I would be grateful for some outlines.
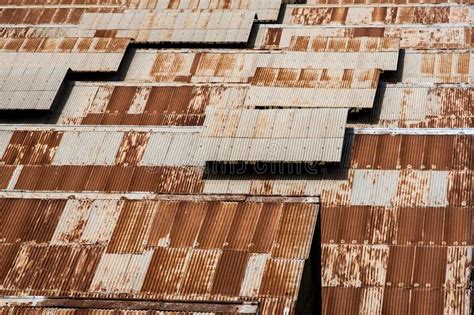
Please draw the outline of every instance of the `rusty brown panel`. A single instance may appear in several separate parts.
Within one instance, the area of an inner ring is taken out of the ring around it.
[[[458,170],[465,170],[467,169],[474,170],[474,136],[463,135],[455,137],[453,151],[454,149],[453,164],[453,169]]]
[[[144,111],[145,114],[149,113],[152,114],[152,113],[159,114],[166,113],[173,94],[174,88],[172,87],[153,87],[151,91],[146,105]]]
[[[61,278],[64,280],[61,286],[62,290],[68,292],[87,292],[89,289],[96,270],[103,253],[104,249],[103,247],[95,246],[89,246],[85,247],[79,247],[73,261],[71,261],[70,267],[67,276]]]
[[[424,150],[423,161],[423,165],[428,169],[444,170],[448,170],[452,168],[453,160],[453,154],[454,136],[426,136],[426,140]]]
[[[423,244],[430,245],[440,245],[444,242],[445,238],[443,231],[444,229],[446,208],[442,207],[428,207],[425,212],[425,217],[423,229]]]
[[[121,113],[105,113],[101,122],[101,125],[121,125],[121,123],[125,114]]]
[[[218,262],[215,274],[215,276],[211,291],[212,294],[228,296],[239,296],[240,294],[241,284],[243,280],[250,255],[249,252],[229,250],[224,250]]]
[[[42,41],[42,39],[40,38],[26,38],[20,50],[21,51],[33,52],[37,50],[40,45]]]
[[[10,38],[12,39],[8,39],[3,48],[3,50],[15,52],[19,50],[22,45],[24,41],[23,39],[19,38]]]
[[[126,38],[115,38],[110,41],[108,46],[106,50],[109,52],[124,52],[128,45],[130,41],[130,39]]]
[[[78,38],[63,38],[60,42],[57,47],[57,50],[60,52],[71,52],[75,46],[78,40]]]
[[[143,116],[142,114],[124,114],[122,117],[121,123],[122,125],[133,126],[137,126],[141,125],[141,123]]]
[[[99,114],[94,113],[92,114],[87,114],[87,116],[82,119],[81,124],[82,125],[101,125],[104,118],[104,114],[102,113],[97,113]]]
[[[372,22],[384,22],[387,14],[387,7],[375,7],[372,12]]]
[[[354,140],[352,152],[351,157],[351,168],[373,168],[374,164],[377,147],[377,143],[379,139],[379,137],[372,135],[356,135]]]
[[[413,278],[413,283],[417,283],[422,287],[426,287],[440,289],[444,283],[447,259],[447,248],[438,246],[416,246],[415,262]]]
[[[0,286],[4,281],[9,271],[12,267],[20,247],[19,243],[15,244],[0,244]],[[0,208],[0,212],[1,214],[1,210]]]
[[[323,301],[328,302],[323,304],[322,309],[322,314],[326,315],[335,314],[345,314],[350,315],[359,313],[359,305],[361,300],[362,294],[362,290],[363,289],[359,288],[328,287],[330,288],[324,288],[322,293],[323,297]]]
[[[5,189],[7,188],[16,166],[0,166],[0,189]]]
[[[107,183],[105,191],[110,192],[125,192],[129,190],[129,186],[131,182],[135,168],[134,166],[114,166],[111,170]],[[91,174],[92,177],[96,174]]]
[[[173,89],[173,93],[166,113],[173,114],[185,114],[188,110],[188,106],[189,108],[192,98],[192,94],[193,88],[190,86],[183,87],[177,87]]]
[[[23,24],[24,19],[25,20],[27,13],[28,15],[28,10],[26,10],[23,8],[20,8],[9,11],[11,12],[11,17],[8,21],[7,23],[10,24]]]
[[[281,38],[282,32],[282,28],[269,28],[266,33],[265,37],[264,42],[265,47],[269,49],[272,48],[278,48]]]
[[[183,294],[187,294],[201,295],[210,293],[210,285],[212,284],[214,277],[218,260],[220,255],[220,251],[192,250],[190,254],[189,260],[180,285],[179,293]]]
[[[129,189],[131,191],[152,192],[156,191],[160,178],[162,174],[162,167],[154,166],[136,166],[132,178],[130,182]]]
[[[409,168],[420,169],[423,164],[423,155],[425,144],[425,140],[426,136],[410,135],[403,135],[402,138],[400,152],[400,165],[402,169]]]
[[[77,43],[74,49],[72,50],[75,52],[85,53],[86,52],[90,49],[92,42],[92,38],[81,38],[79,39],[78,39]]]
[[[354,28],[354,37],[384,37],[385,28],[365,28],[361,27],[363,28]]]
[[[108,45],[111,40],[110,38],[97,38],[97,41],[94,46],[93,49],[94,52],[105,52]]]
[[[311,47],[310,51],[323,52],[327,50],[328,49],[328,45],[329,39],[322,37],[318,38],[313,38],[312,40]]]
[[[251,80],[251,85],[260,86],[273,86],[274,83],[278,74],[279,69],[275,68],[271,68],[257,67],[257,68],[254,75]]]
[[[473,212],[471,208],[467,207],[447,207],[446,212],[444,230],[445,239],[448,245],[473,245],[474,243],[473,235],[471,232],[471,226],[473,218]]]
[[[52,22],[54,24],[61,24],[65,23],[66,20],[69,13],[70,9],[64,8],[58,8],[55,13],[50,23]]]
[[[32,8],[28,10],[28,13],[24,21],[22,22],[25,24],[31,24],[35,25],[37,22],[41,14],[42,10],[41,8]]]
[[[403,207],[399,209],[398,229],[397,234],[397,244],[401,245],[405,245],[416,244],[422,240],[423,232],[423,228],[425,216],[426,208],[420,207]]]
[[[163,115],[159,114],[143,114],[141,115],[140,116],[140,125],[145,126],[163,125]]]
[[[51,164],[52,161],[62,138],[63,132],[45,131],[38,133],[38,139],[36,143],[34,143],[28,153],[26,154],[20,164],[44,165]]]
[[[91,175],[88,180],[84,188],[85,191],[105,191],[106,189],[107,182],[113,166],[92,166],[91,169]]]
[[[156,294],[174,294],[177,290],[179,281],[184,270],[188,249],[166,248],[159,247],[154,250],[153,256],[150,263],[140,292]]]
[[[58,190],[69,191],[76,191],[78,192],[83,191],[90,177],[95,176],[92,172],[93,169],[92,166],[63,166],[64,169],[63,178],[60,180]]]
[[[448,6],[441,6],[437,7],[414,7],[414,16],[413,23],[428,24],[445,23],[449,23],[450,7]]]
[[[196,241],[200,229],[205,227],[201,227],[206,213],[207,203],[205,202],[182,202],[177,209],[172,228],[170,232],[170,247],[193,247]],[[186,230],[186,234],[182,232]]]
[[[45,167],[38,168],[41,170],[40,177],[46,180],[39,181],[32,189],[38,190],[53,191],[58,189],[61,182],[64,177],[64,175],[66,168],[62,166],[49,166]]]
[[[162,169],[163,171],[158,182],[158,186],[156,192],[161,193],[175,193],[180,194],[189,193],[193,194],[197,193],[201,193],[203,189],[203,182],[202,178],[203,172],[202,168],[194,167],[163,167]]]
[[[383,302],[382,307],[382,314],[408,314],[410,306],[410,295],[411,291],[403,288],[387,288],[387,286],[384,290]]]
[[[127,112],[129,108],[136,93],[137,87],[129,86],[115,86],[106,108],[106,113],[123,113]]]
[[[29,131],[14,131],[12,135],[9,143],[3,154],[2,160],[6,165],[10,165],[17,164],[21,157],[25,153],[23,153],[25,149],[22,145]]]
[[[120,165],[135,165],[140,162],[142,158],[149,139],[150,134],[145,132],[135,132],[131,131],[124,134],[119,150],[116,155],[115,164]]]
[[[20,190],[35,190],[35,187],[37,183],[38,179],[41,179],[41,175],[42,169],[45,167],[37,166],[24,166],[21,172],[15,185],[15,189]]]
[[[85,10],[84,8],[72,8],[69,13],[66,19],[66,23],[71,24],[79,24],[80,21]]]
[[[197,247],[204,249],[215,249],[224,248],[227,236],[231,228],[234,217],[239,203],[231,202],[223,202],[213,201],[208,203],[208,207],[204,219],[203,223],[198,235],[197,242]]]
[[[60,42],[60,40],[55,38],[47,38],[44,40],[43,41],[38,49],[38,51],[45,52],[54,52]]]
[[[117,30],[96,30],[94,34],[94,37],[103,38],[114,38],[116,36],[117,32]]]
[[[410,310],[410,315],[426,314],[435,315],[442,315],[443,313],[444,291],[440,290],[429,290],[417,289],[412,291],[411,297]]]
[[[132,201],[125,201],[111,238],[110,242],[107,248],[107,253],[139,253],[143,251],[145,243],[145,239],[149,231],[149,228],[152,222],[155,211],[158,205],[158,201],[150,201],[134,200]]]
[[[8,287],[14,289],[28,289],[39,290],[36,292],[42,292],[54,290],[59,291],[59,290],[68,291],[81,288],[83,292],[87,290],[100,257],[101,248],[60,246],[45,246],[25,245],[21,250],[17,257],[16,263],[11,270],[5,282]]]
[[[259,253],[271,252],[277,234],[282,213],[283,209],[283,204],[279,203],[264,203],[264,204],[259,216],[253,239],[251,242],[252,246],[248,248],[253,252],[261,252]]]
[[[339,233],[337,241],[348,243],[352,243],[354,242],[360,244],[364,243],[364,241],[368,240],[367,227],[369,222],[370,210],[370,206],[352,206],[350,207],[341,207],[341,213],[339,229]]]
[[[275,241],[276,246],[272,250],[272,257],[297,258],[306,258],[307,253],[312,240],[312,236],[316,223],[318,212],[317,204],[291,203],[287,203],[283,206],[280,224]]]
[[[473,171],[454,171],[450,172],[448,182],[448,204],[452,206],[473,206],[474,194],[473,179],[474,175]]]
[[[337,22],[343,24],[345,24],[348,12],[348,7],[337,7],[332,9],[331,18],[330,17],[331,22]]]
[[[268,259],[265,266],[259,292],[259,295],[281,297],[293,297],[296,295],[302,271],[302,267],[301,261],[296,260],[278,259]]]
[[[402,288],[411,287],[412,283],[412,277],[414,268],[415,252],[415,246],[391,246],[389,250],[389,255],[387,271],[386,278],[386,283],[390,283],[394,287],[398,287]]]
[[[56,9],[52,8],[44,8],[42,11],[42,13],[39,18],[37,22],[39,24],[49,24],[51,23],[56,12]]]
[[[342,217],[340,212],[342,212],[341,207],[337,206],[322,206],[321,209],[320,220],[321,218],[321,242],[324,244],[339,242],[340,221]]]
[[[254,235],[260,213],[263,207],[262,203],[249,203],[239,203],[234,216],[226,241],[228,245],[227,249],[244,250],[248,250],[248,246],[252,240]]]
[[[374,165],[375,169],[395,169],[398,164],[398,160],[400,149],[402,136],[398,135],[380,135],[377,142],[377,147]]]
[[[158,206],[155,211],[156,211],[153,221],[151,225],[150,232],[147,242],[147,246],[169,246],[169,235],[171,230],[173,226],[174,221],[179,205],[184,201],[160,201]]]

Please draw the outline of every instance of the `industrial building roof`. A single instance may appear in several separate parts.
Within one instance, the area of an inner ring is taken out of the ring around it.
[[[89,314],[93,315],[190,314],[471,314],[474,231],[474,54],[474,13],[471,0],[334,0],[47,0],[0,0],[0,314]]]

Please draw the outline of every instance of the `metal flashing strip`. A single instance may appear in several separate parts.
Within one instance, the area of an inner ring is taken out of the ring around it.
[[[22,130],[33,131],[59,131],[82,132],[91,132],[95,131],[100,132],[125,132],[129,131],[163,133],[200,133],[203,127],[199,126],[191,126],[187,127],[177,126],[118,126],[92,125],[37,125],[33,124],[29,125],[25,124],[5,125],[0,124],[0,130],[5,131],[18,131]]]
[[[252,302],[239,302],[205,301],[196,302],[184,301],[173,301],[165,302],[153,300],[121,299],[107,299],[65,298],[59,298],[39,296],[23,297],[17,297],[4,297],[0,298],[0,307],[28,306],[54,308],[107,309],[148,310],[196,312],[218,312],[233,313],[258,314],[258,303]]]
[[[380,135],[384,134],[401,135],[458,135],[474,135],[474,128],[346,128],[346,134],[367,134]]]
[[[241,201],[254,202],[277,202],[300,203],[320,203],[319,196],[313,196],[309,197],[303,196],[265,196],[237,194],[211,194],[193,195],[161,194],[140,192],[136,193],[95,193],[87,192],[83,193],[59,192],[30,192],[26,191],[4,192],[0,191],[0,198],[21,199],[74,199],[79,200],[83,199],[100,200],[151,200],[174,201],[210,201],[237,202]]]

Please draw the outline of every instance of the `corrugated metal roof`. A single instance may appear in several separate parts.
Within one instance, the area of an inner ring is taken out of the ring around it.
[[[199,140],[199,146],[196,160],[202,161],[339,161],[341,156],[344,130],[344,123],[347,118],[347,109],[275,109],[261,110],[257,109],[229,110],[208,108],[204,128]],[[306,125],[297,124],[292,117],[299,113],[304,116],[310,117]],[[217,147],[219,151],[216,157],[212,152],[212,147]],[[248,151],[242,151],[242,147],[248,148]]]
[[[472,144],[473,11],[468,0],[438,1],[308,0],[305,5],[288,1],[187,0],[66,2],[62,1],[14,1],[3,2],[0,19],[0,92],[8,102],[32,109],[46,103],[40,94],[51,88],[38,70],[55,67],[74,72],[112,72],[95,76],[84,73],[76,77],[87,82],[54,81],[65,86],[52,113],[43,112],[35,121],[45,125],[3,126],[0,132],[0,215],[6,223],[0,233],[0,288],[2,312],[67,313],[144,313],[147,308],[182,312],[290,314],[312,309],[311,295],[318,285],[307,275],[322,274],[322,312],[326,314],[375,313],[468,314],[470,310],[470,267],[472,263],[473,158]],[[298,172],[299,163],[285,164],[297,168],[278,174],[211,174],[204,161],[263,160],[332,160],[340,162]],[[316,244],[318,208],[315,202],[321,202],[321,244]],[[17,120],[28,123],[34,121],[28,112]],[[333,144],[335,133],[341,150],[328,150]],[[14,113],[1,116],[0,121],[8,124]],[[199,140],[208,151],[198,152]],[[321,245],[321,263],[315,249]],[[217,110],[226,115],[208,115]],[[325,112],[314,118],[311,112]]]

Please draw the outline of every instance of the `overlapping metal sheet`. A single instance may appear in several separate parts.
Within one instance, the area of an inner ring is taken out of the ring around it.
[[[347,118],[348,109],[288,109],[260,110],[256,109],[238,110],[225,110],[208,108],[203,130],[199,140],[196,160],[201,161],[301,161],[317,161],[338,162],[341,158],[345,122]],[[297,112],[303,116],[310,117],[305,125],[298,124],[293,118]],[[217,150],[213,150],[216,146]]]
[[[0,250],[9,256],[7,260],[1,262],[10,272],[6,275],[1,293],[29,292],[30,288],[53,295],[86,297],[120,295],[176,300],[181,299],[200,300],[198,294],[205,295],[211,300],[233,300],[235,296],[252,300],[270,295],[296,299],[304,260],[309,254],[318,212],[317,205],[311,203],[265,202],[137,200],[122,201],[79,199],[65,199],[50,201],[58,205],[54,214],[55,223],[48,232],[8,235],[8,241],[13,238],[22,245],[15,247],[0,245]],[[48,200],[2,199],[8,206],[6,214],[11,222],[19,217],[35,222],[43,217],[43,207],[28,216],[28,205],[40,206]],[[87,260],[87,270],[79,278],[77,272]],[[40,263],[44,261],[57,264],[54,269]],[[98,214],[102,214],[102,228],[98,228]],[[212,234],[205,227],[210,224],[215,227]],[[61,275],[65,273],[71,276],[66,282]],[[87,229],[94,226],[94,235]],[[180,232],[186,227],[190,234]],[[296,235],[297,243],[291,236]],[[9,229],[9,233],[19,230]],[[144,222],[149,227],[143,228]]]
[[[20,77],[22,90],[34,93],[30,81],[42,87],[48,82],[34,79],[36,69],[54,66],[74,72],[113,72],[95,77],[85,73],[76,77],[89,82],[64,82],[65,92],[58,100],[57,112],[39,119],[52,125],[0,127],[0,216],[6,223],[0,231],[0,305],[2,313],[141,313],[149,309],[195,313],[230,313],[291,314],[321,308],[324,314],[440,313],[471,314],[471,295],[473,176],[472,140],[473,10],[468,0],[439,1],[309,0],[303,5],[299,1],[177,0],[139,1],[14,1],[0,3],[0,66],[0,93],[9,93]],[[286,170],[260,174],[247,163],[245,174],[209,173],[204,161],[258,161],[263,159],[288,161]],[[312,304],[317,286],[310,274],[322,274],[322,305]],[[316,168],[293,161],[339,161]],[[39,105],[36,94],[26,102],[17,100],[22,106]],[[334,155],[331,135],[338,135],[337,160]],[[321,244],[316,244],[317,222],[320,218]],[[341,111],[344,117],[339,122],[331,118]],[[327,113],[315,121],[312,112]],[[13,85],[8,75],[17,72]],[[0,120],[9,124],[10,113]],[[19,117],[28,124],[34,118]]]
[[[0,110],[50,110],[68,71],[68,67],[43,66],[45,67],[8,67],[0,69],[0,74],[1,78],[0,85]]]

